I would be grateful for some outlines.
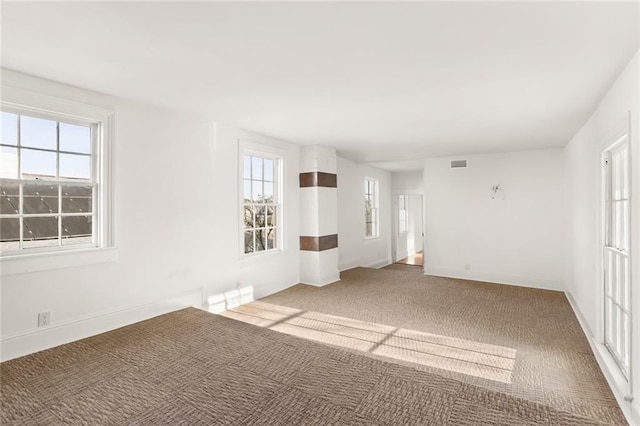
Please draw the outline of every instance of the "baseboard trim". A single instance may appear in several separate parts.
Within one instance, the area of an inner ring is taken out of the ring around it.
[[[362,267],[379,269],[389,265],[393,263],[391,261],[388,257],[384,259],[378,260],[367,264]]]
[[[353,261],[351,262],[345,263],[339,266],[339,272],[344,272],[344,271],[358,267],[358,263],[357,261]]]
[[[309,285],[317,287],[321,287],[332,283],[340,281],[340,272],[336,272],[338,273],[325,275],[317,277],[301,277],[300,282],[303,284]]]
[[[605,377],[619,406],[630,425],[640,425],[640,414],[636,403],[625,401],[625,394],[628,393],[628,384],[620,372],[616,371],[615,361],[611,358],[603,344],[596,341],[588,324],[571,293],[566,290],[565,295],[585,335],[600,369]]]
[[[520,276],[460,270],[458,269],[424,265],[424,275],[431,275],[435,276],[468,280],[501,284],[547,290],[560,291],[564,292],[564,286],[562,282],[558,281]]]
[[[5,361],[98,334],[141,321],[160,315],[191,306],[202,308],[203,304],[203,288],[197,288],[167,297],[140,304],[105,311],[53,324],[45,328],[36,328],[5,336],[0,339],[0,361]]]

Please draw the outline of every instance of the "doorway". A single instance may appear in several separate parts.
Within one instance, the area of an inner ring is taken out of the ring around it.
[[[422,267],[424,263],[423,250],[423,228],[422,195],[418,194],[396,194],[394,197],[394,207],[393,248],[393,261],[400,264],[418,266]]]

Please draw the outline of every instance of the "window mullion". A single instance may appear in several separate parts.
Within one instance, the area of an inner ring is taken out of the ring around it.
[[[23,249],[23,235],[24,231],[23,214],[23,196],[24,198],[23,189],[23,182],[19,183],[19,195],[18,199],[19,209],[19,249]]]

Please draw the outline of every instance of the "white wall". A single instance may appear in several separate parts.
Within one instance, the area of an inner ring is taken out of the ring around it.
[[[391,173],[386,171],[365,165],[357,164],[352,161],[338,157],[337,167],[338,173],[338,227],[339,265],[340,271],[358,266],[379,267],[391,263]],[[364,181],[365,177],[375,178],[379,180],[379,215],[380,219],[379,238],[369,239],[364,238],[365,227],[364,208]]]
[[[203,291],[204,297],[236,288],[237,282],[254,287],[256,297],[264,296],[299,282],[298,146],[225,126],[217,126],[209,120],[97,94],[4,70],[3,84],[115,109],[115,131],[113,147],[116,261],[99,264],[6,276],[1,277],[1,332],[3,344],[46,329],[36,329],[38,311],[50,310],[52,329],[61,324],[69,324],[191,291]],[[281,252],[239,259],[238,138],[285,149],[285,249]],[[57,344],[76,338],[58,330]],[[88,335],[101,330],[89,329],[83,332]]]
[[[564,220],[562,150],[541,150],[501,154],[466,156],[468,169],[450,169],[450,161],[454,158],[437,158],[426,160],[424,172],[425,210],[425,273],[429,274],[562,290],[564,266]],[[501,190],[493,200],[492,185],[500,185]]]
[[[403,193],[422,193],[423,189],[423,170],[417,171],[392,172],[392,189],[395,194]]]
[[[410,194],[408,197],[408,229],[407,246],[409,255],[415,254],[423,249],[423,240],[422,236],[423,230],[422,200],[422,195],[414,194]]]
[[[640,293],[638,285],[640,281],[640,227],[640,171],[639,109],[638,104],[640,74],[638,52],[603,98],[592,116],[572,139],[565,149],[565,164],[567,176],[566,194],[568,214],[566,227],[568,234],[566,280],[569,294],[578,315],[585,325],[585,331],[594,344],[597,357],[619,400],[628,393],[627,384],[615,376],[616,367],[606,358],[607,354],[601,344],[603,336],[601,302],[602,295],[600,233],[601,224],[600,207],[600,155],[610,142],[613,135],[631,126],[631,132],[632,208],[631,220],[632,309],[634,316],[633,323],[637,326],[640,309]],[[635,420],[631,423],[640,424],[640,395],[637,390],[640,385],[640,327],[633,327],[632,345],[633,349],[632,368],[633,372]],[[628,413],[632,413],[631,404],[623,402],[621,406]],[[616,380],[622,384],[617,385]]]

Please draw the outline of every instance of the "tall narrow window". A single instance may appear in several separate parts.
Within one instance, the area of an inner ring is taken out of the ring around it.
[[[630,259],[629,255],[630,241],[630,195],[629,150],[626,136],[604,153],[605,169],[605,225],[604,270],[605,279],[604,294],[604,329],[605,345],[618,364],[622,372],[628,377],[630,369],[630,323],[631,319],[630,288]]]
[[[0,251],[5,255],[73,248],[97,246],[96,230],[99,218],[97,208],[100,191],[98,175],[98,158],[96,153],[99,145],[100,123],[69,118],[51,113],[43,114],[12,108],[1,111],[0,159]]]
[[[402,194],[398,196],[398,231],[399,235],[407,234],[408,220],[408,214],[407,203],[408,205],[407,195]]]
[[[279,242],[278,233],[281,220],[280,191],[279,187],[280,163],[280,158],[253,154],[244,154],[243,159],[243,230],[244,254],[250,254],[264,252],[279,249]]]
[[[378,237],[379,232],[378,205],[378,181],[374,179],[365,178],[364,184],[365,218],[365,238],[373,238]]]

